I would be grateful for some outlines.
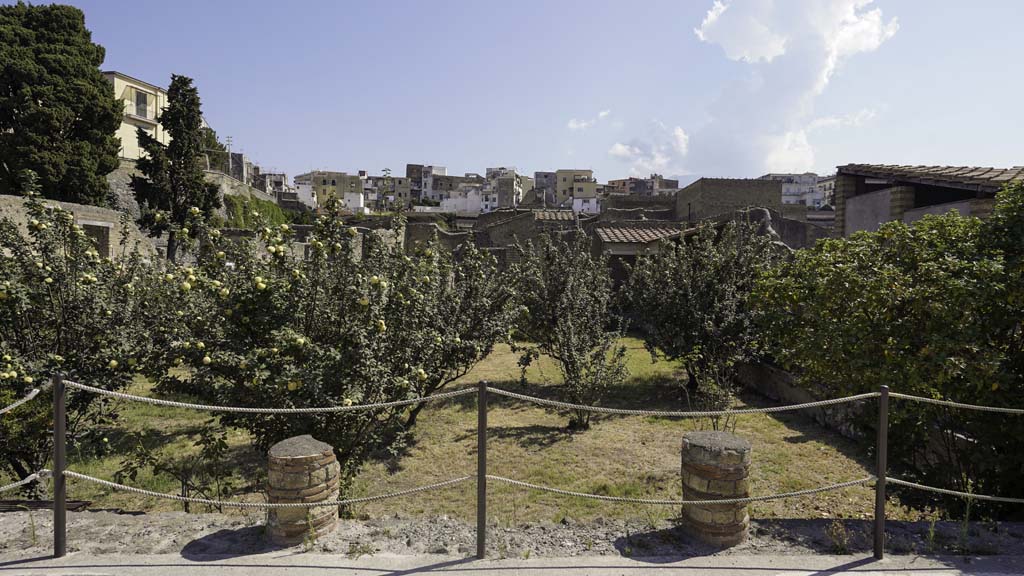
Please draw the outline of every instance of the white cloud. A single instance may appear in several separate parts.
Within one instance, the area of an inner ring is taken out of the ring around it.
[[[787,38],[783,35],[777,33],[769,27],[773,2],[769,0],[755,0],[744,5],[743,9],[726,12],[732,5],[715,0],[713,6],[707,13],[700,27],[693,31],[700,40],[707,43],[720,45],[730,59],[748,62],[768,62],[785,53]]]
[[[685,156],[688,151],[689,141],[689,137],[682,127],[676,126],[673,131],[675,151],[681,156]]]
[[[567,127],[571,130],[575,131],[584,130],[592,125],[593,121],[580,120],[573,118],[568,121]]]
[[[802,171],[815,169],[815,140],[829,137],[820,130],[849,130],[868,124],[876,113],[868,107],[856,113],[824,116],[815,113],[815,103],[849,58],[878,50],[900,30],[897,18],[886,19],[873,0],[715,0],[694,32],[700,41],[721,47],[727,58],[746,64],[749,73],[724,86],[719,96],[705,112],[708,120],[687,138],[688,165],[704,173],[746,174],[767,171]]]
[[[609,109],[604,109],[599,112],[596,117],[588,120],[582,120],[575,118],[570,119],[567,124],[567,129],[574,131],[581,131],[589,128],[610,115],[612,111]]]
[[[646,176],[652,173],[660,173],[664,175],[676,175],[686,173],[683,167],[683,160],[688,151],[688,136],[681,126],[671,128],[657,120],[652,120],[647,137],[641,138],[634,138],[628,142],[615,142],[607,153],[613,157],[629,164],[631,175]]]

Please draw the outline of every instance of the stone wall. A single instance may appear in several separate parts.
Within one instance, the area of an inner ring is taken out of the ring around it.
[[[678,192],[675,199],[676,220],[693,222],[750,207],[760,207],[772,209],[778,212],[782,212],[782,183],[778,181],[754,179],[701,178]]]
[[[135,199],[134,192],[131,187],[131,177],[139,175],[134,160],[121,158],[119,167],[106,176],[112,194],[116,200],[116,205],[114,207],[131,215],[133,220],[137,220],[140,215],[139,205]]]
[[[204,172],[206,181],[217,185],[222,195],[240,196],[248,198],[252,197],[271,202],[276,203],[275,197],[243,182],[235,179],[221,172],[208,170]]]
[[[414,249],[417,244],[425,244],[434,239],[435,235],[440,246],[450,251],[456,250],[461,244],[472,240],[472,235],[468,232],[449,232],[441,228],[435,223],[410,223],[406,224],[405,237],[405,244],[408,249]]]
[[[122,225],[121,220],[123,212],[117,210],[73,203],[45,200],[46,205],[58,205],[74,214],[76,222],[84,227],[86,232],[97,244],[97,251],[104,256],[118,257],[121,252],[120,242]],[[0,217],[12,219],[23,233],[27,235],[28,214],[24,206],[25,199],[20,196],[0,195]],[[156,256],[158,241],[143,234],[132,221],[128,222],[128,249],[137,246],[140,253],[149,256]]]
[[[782,404],[795,404],[811,402],[824,399],[799,385],[793,375],[779,368],[763,363],[752,364],[746,363],[738,366],[737,381],[745,387]],[[809,409],[800,411],[825,427],[835,430],[845,437],[853,439],[862,439],[864,434],[855,424],[867,404],[862,403],[847,403],[833,406]]]

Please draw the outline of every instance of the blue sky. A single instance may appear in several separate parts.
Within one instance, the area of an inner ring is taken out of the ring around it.
[[[1009,166],[1024,164],[1020,23],[1024,7],[1017,1],[714,0],[566,1],[561,0],[328,2],[71,0],[83,10],[94,40],[107,48],[104,67],[165,86],[173,72],[195,78],[208,123],[266,169],[284,170],[291,176],[314,168],[377,173],[386,166],[401,174],[407,162],[448,166],[450,174],[481,172],[488,166],[513,165],[527,172],[573,167],[593,168],[599,181],[657,171],[667,175],[757,176],[768,171],[830,171],[844,163],[931,164]]]

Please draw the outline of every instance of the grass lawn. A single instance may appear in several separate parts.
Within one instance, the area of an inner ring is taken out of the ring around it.
[[[490,398],[488,455],[489,473],[570,490],[620,496],[680,498],[679,455],[682,433],[710,425],[705,421],[645,417],[596,415],[588,432],[567,432],[568,414],[494,395]],[[796,414],[761,415],[740,416],[736,432],[753,443],[752,490],[754,495],[793,491],[867,476],[871,465],[862,448]],[[476,472],[476,397],[466,396],[427,407],[420,415],[412,444],[397,460],[369,462],[353,484],[351,497],[402,490]],[[210,414],[141,404],[125,404],[117,429],[108,431],[109,444],[105,456],[69,454],[71,470],[110,479],[124,456],[141,437],[164,443],[161,449],[181,453],[192,450],[199,429],[210,419]],[[491,482],[489,490],[490,517],[505,525],[527,522],[622,517],[645,518],[654,523],[679,514],[675,507],[623,505],[541,493]],[[681,410],[676,364],[665,361],[652,362],[639,340],[628,338],[630,381],[611,393],[606,406]],[[753,504],[750,512],[754,518],[871,517],[873,489],[855,487],[814,496]],[[447,515],[469,521],[475,518],[475,485],[471,481],[447,489],[354,506],[356,515]],[[455,385],[470,386],[481,380],[532,395],[558,399],[559,371],[547,357],[528,369],[526,389],[520,385],[517,357],[504,345]],[[93,507],[151,511],[181,510],[177,503],[118,492],[80,481],[71,481],[70,498],[95,501]],[[235,461],[243,463],[243,470],[235,480],[239,499],[259,501],[265,460],[248,447],[247,433],[232,429],[229,438]],[[178,493],[175,480],[142,473],[134,484],[155,491]],[[891,503],[890,519],[910,518],[911,513]],[[149,395],[149,384],[139,381],[131,391]],[[753,396],[742,399],[750,405],[768,405],[763,399]]]

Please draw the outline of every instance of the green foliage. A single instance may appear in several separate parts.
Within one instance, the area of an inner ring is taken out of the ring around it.
[[[167,260],[175,261],[179,244],[188,247],[190,240],[186,221],[201,216],[205,221],[221,206],[217,185],[205,181],[203,170],[205,166],[201,106],[198,92],[188,77],[173,75],[168,92],[168,105],[161,113],[158,120],[172,140],[166,146],[140,128],[137,133],[140,146],[147,154],[136,163],[141,176],[133,176],[131,184],[140,206],[141,214],[139,225],[156,237],[168,231]]]
[[[225,195],[223,199],[227,217],[222,225],[231,228],[254,229],[261,225],[278,226],[282,224],[292,223],[292,214],[283,210],[275,203],[257,198],[248,198]]]
[[[769,273],[757,289],[756,300],[763,314],[762,323],[776,360],[797,373],[805,385],[826,396],[875,391],[883,383],[898,392],[992,406],[1024,406],[1024,381],[1007,367],[1016,347],[1007,324],[1019,326],[1021,316],[1008,297],[1003,254],[990,246],[986,226],[978,220],[951,214],[927,217],[911,226],[896,222],[884,224],[876,233],[859,232],[848,239],[825,240]],[[1017,419],[896,401],[890,412],[890,453],[894,462],[906,464],[928,483],[963,490],[973,480],[981,493],[1015,493],[1024,464],[1020,441],[1024,424]],[[1015,212],[1004,195],[997,211]],[[1005,212],[993,225],[1013,219]],[[1019,196],[1008,200],[1021,207]]]
[[[187,394],[211,404],[267,407],[340,406],[404,400],[432,392],[464,373],[490,350],[498,336],[507,336],[508,325],[500,323],[509,293],[500,285],[492,291],[493,260],[481,254],[467,254],[462,263],[454,263],[431,245],[411,256],[386,238],[400,236],[400,229],[363,237],[342,222],[342,212],[335,205],[326,207],[309,240],[309,258],[296,258],[288,247],[292,231],[287,224],[261,227],[257,239],[232,244],[201,225],[196,229],[202,245],[196,267],[170,268],[165,276],[161,326],[150,335],[157,347],[146,368],[161,390]],[[228,414],[221,421],[248,430],[261,448],[293,435],[310,434],[335,446],[342,469],[343,484],[348,482],[371,453],[398,448],[409,410],[406,406],[371,410],[288,416],[253,414]]]
[[[584,234],[576,234],[570,240],[544,235],[524,248],[521,263],[512,270],[522,302],[522,311],[516,328],[530,343],[521,348],[520,366],[525,370],[542,353],[555,359],[563,376],[565,399],[576,404],[597,405],[610,387],[622,384],[628,373],[625,363],[625,349],[616,342],[620,336],[621,320],[611,311],[612,287],[606,256],[596,257],[591,256],[589,239]],[[570,428],[589,428],[590,412],[581,410],[572,415]]]
[[[749,297],[758,276],[777,260],[777,250],[768,236],[757,233],[753,227],[742,223],[730,222],[719,228],[713,225],[701,226],[694,235],[678,243],[663,242],[657,253],[643,257],[638,261],[622,291],[622,304],[645,339],[645,345],[652,355],[660,351],[670,359],[682,361],[689,376],[691,388],[696,390],[700,409],[718,410],[727,408],[734,402],[735,370],[738,363],[752,360],[757,354],[757,337],[754,312],[749,305]]]
[[[0,405],[7,405],[45,382],[51,375],[62,371],[68,378],[112,390],[125,389],[150,344],[145,326],[149,316],[146,264],[134,253],[115,262],[99,257],[94,245],[68,211],[45,205],[31,189],[25,204],[29,221],[26,236],[11,219],[0,220],[0,351],[3,371],[0,375]],[[22,478],[43,467],[50,453],[53,414],[45,398],[22,406],[0,420],[0,469]],[[80,450],[94,442],[93,433],[115,416],[111,405],[93,395],[71,394],[68,401],[68,433],[71,446]],[[30,175],[22,181],[33,182]]]
[[[83,13],[77,8],[62,5],[32,6],[20,2],[12,6],[0,6],[0,193],[17,193],[26,184],[18,178],[26,170],[35,171],[43,197],[86,204],[105,205],[110,204],[109,189],[105,176],[118,167],[119,143],[115,135],[123,110],[123,104],[114,97],[112,86],[102,75],[99,68],[104,59],[104,49],[91,41],[91,35],[85,26]]]

